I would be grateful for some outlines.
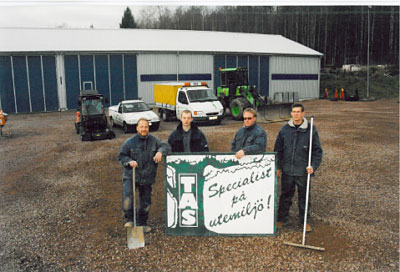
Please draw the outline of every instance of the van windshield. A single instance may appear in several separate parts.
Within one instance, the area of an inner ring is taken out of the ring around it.
[[[218,98],[216,97],[211,89],[198,89],[194,90],[188,90],[187,93],[190,102],[197,102],[214,101],[218,101]]]

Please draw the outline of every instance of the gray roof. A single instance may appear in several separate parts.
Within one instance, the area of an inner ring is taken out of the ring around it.
[[[0,28],[0,53],[20,53],[75,52],[177,52],[202,52],[221,53],[252,54],[318,56],[323,55],[319,52],[279,35],[224,32],[177,30],[120,29],[92,29],[28,28]]]

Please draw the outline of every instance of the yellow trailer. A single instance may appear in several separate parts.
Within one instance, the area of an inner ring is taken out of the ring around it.
[[[192,114],[194,122],[207,122],[220,123],[223,117],[223,108],[217,97],[215,95],[213,90],[207,86],[206,82],[168,82],[170,83],[154,84],[153,91],[154,102],[163,121],[168,121],[175,118],[179,120],[181,112],[188,109]]]
[[[154,101],[158,108],[166,108],[171,110],[175,110],[176,102],[176,98],[178,91],[178,89],[185,85],[183,84],[185,83],[173,82],[175,83],[155,84],[154,87]]]

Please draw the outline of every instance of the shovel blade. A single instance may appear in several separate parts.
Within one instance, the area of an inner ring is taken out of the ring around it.
[[[128,247],[129,249],[133,249],[140,248],[145,246],[144,239],[144,234],[143,227],[141,226],[137,226],[135,227],[127,228],[127,241]]]
[[[260,121],[280,121],[289,120],[290,118],[291,107],[292,103],[281,103],[277,104],[269,104],[261,106],[257,108],[258,113],[257,116],[257,122],[260,118]]]

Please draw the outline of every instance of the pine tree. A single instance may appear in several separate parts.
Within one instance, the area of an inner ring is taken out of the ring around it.
[[[124,16],[122,18],[122,22],[120,24],[120,28],[137,28],[137,25],[135,21],[131,11],[129,7],[128,6],[124,12]]]

